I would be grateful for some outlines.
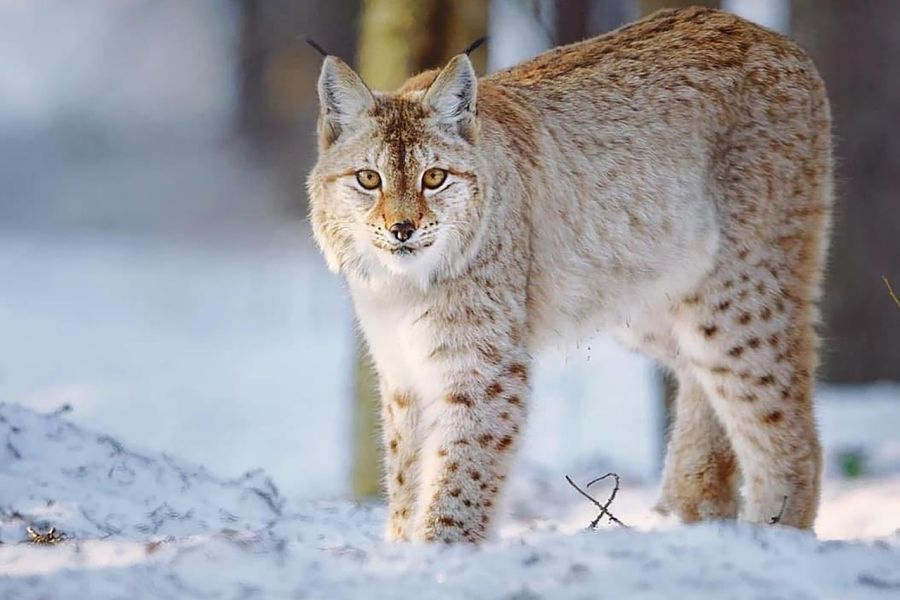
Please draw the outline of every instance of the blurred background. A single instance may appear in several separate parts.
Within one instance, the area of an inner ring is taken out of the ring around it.
[[[703,4],[719,6],[794,37],[815,59],[829,87],[835,118],[838,169],[836,222],[825,298],[819,416],[832,473],[853,478],[900,468],[900,308],[891,302],[882,275],[900,286],[900,79],[894,75],[900,51],[900,3],[875,0],[745,0],[690,2],[619,0],[331,0],[327,2],[291,0],[0,0],[0,402],[15,402],[44,411],[69,410],[73,421],[126,438],[129,443],[184,456],[228,477],[263,466],[289,495],[300,498],[363,496],[377,492],[377,449],[372,420],[371,374],[360,360],[349,299],[338,277],[328,274],[309,237],[304,180],[315,158],[315,83],[321,58],[302,42],[306,35],[355,65],[373,88],[391,89],[413,72],[438,65],[485,33],[491,40],[472,56],[482,74],[504,68],[551,47],[605,32],[664,6]],[[618,470],[630,478],[651,482],[658,476],[665,439],[667,384],[652,363],[600,339],[549,351],[538,360],[535,399],[522,461],[561,476],[565,469]]]

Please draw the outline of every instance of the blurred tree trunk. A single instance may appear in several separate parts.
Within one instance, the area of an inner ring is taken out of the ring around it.
[[[866,382],[880,379],[900,380],[900,316],[881,279],[885,275],[900,288],[900,143],[896,128],[900,122],[900,80],[895,59],[900,55],[900,2],[821,0],[793,0],[792,36],[811,54],[826,83],[832,105],[835,136],[835,156],[837,165],[835,219],[823,305],[824,321],[822,352],[824,378],[836,382]]]
[[[352,480],[352,489],[354,497],[361,499],[377,495],[382,491],[383,470],[381,460],[381,447],[379,433],[380,400],[377,374],[368,357],[364,340],[357,338],[356,349],[355,377],[354,437]]]
[[[590,29],[591,21],[590,17],[591,5],[590,0],[556,0],[555,12],[556,16],[555,44],[564,45],[576,42],[588,38],[591,34]]]
[[[418,41],[420,37],[419,29],[431,1],[403,0],[364,0],[359,43],[358,68],[360,75],[371,88],[381,90],[390,90],[399,86],[411,73],[415,66]]]
[[[358,69],[363,80],[374,90],[391,90],[397,88],[411,75],[425,69],[439,66],[450,57],[462,51],[472,41],[485,34],[487,25],[487,0],[467,0],[456,2],[449,0],[364,0],[360,34]],[[378,420],[380,401],[377,389],[377,377],[364,349],[364,342],[359,340],[356,364],[356,397],[354,437],[353,493],[359,499],[382,493],[382,470]],[[477,68],[483,68],[484,52],[472,57]]]

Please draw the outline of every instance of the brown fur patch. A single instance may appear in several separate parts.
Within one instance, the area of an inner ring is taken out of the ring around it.
[[[493,439],[493,435],[489,433],[481,434],[477,439],[478,443],[483,447],[487,447]]]
[[[768,425],[773,425],[778,423],[783,420],[784,415],[782,410],[776,410],[769,413],[763,417],[763,422]]]
[[[447,396],[446,401],[450,404],[459,405],[463,405],[470,408],[474,406],[474,400],[469,396],[465,394],[461,393],[455,393]]]
[[[457,527],[458,525],[456,521],[452,518],[447,516],[442,516],[438,518],[438,523],[446,527]]]
[[[524,364],[520,363],[514,363],[507,368],[507,373],[511,376],[519,378],[523,381],[527,380],[528,373],[528,369]]]
[[[767,386],[775,384],[775,379],[772,374],[768,374],[759,378],[758,381],[759,385]]]

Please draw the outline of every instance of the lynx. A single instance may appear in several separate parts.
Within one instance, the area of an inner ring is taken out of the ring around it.
[[[605,331],[662,362],[677,375],[678,389],[658,508],[686,521],[733,518],[811,528],[817,512],[821,459],[812,402],[818,300],[830,218],[832,168],[829,108],[823,83],[809,57],[786,38],[724,12],[696,8],[660,12],[604,36],[555,49],[512,68],[478,79],[466,54],[456,56],[442,69],[418,74],[393,93],[374,92],[340,59],[326,56],[320,75],[319,159],[308,179],[313,234],[331,269],[344,275],[380,379],[388,500],[387,540],[477,542],[487,539],[528,409],[531,356],[545,346]]]

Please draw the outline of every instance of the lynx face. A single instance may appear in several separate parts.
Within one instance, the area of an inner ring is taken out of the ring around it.
[[[388,274],[406,276],[424,286],[431,280],[458,267],[478,237],[483,218],[475,114],[475,76],[468,59],[463,56],[453,60],[427,89],[385,94],[371,92],[351,68],[335,57],[326,57],[320,80],[319,160],[308,181],[311,200],[310,216],[315,237],[332,270],[365,278]]]

